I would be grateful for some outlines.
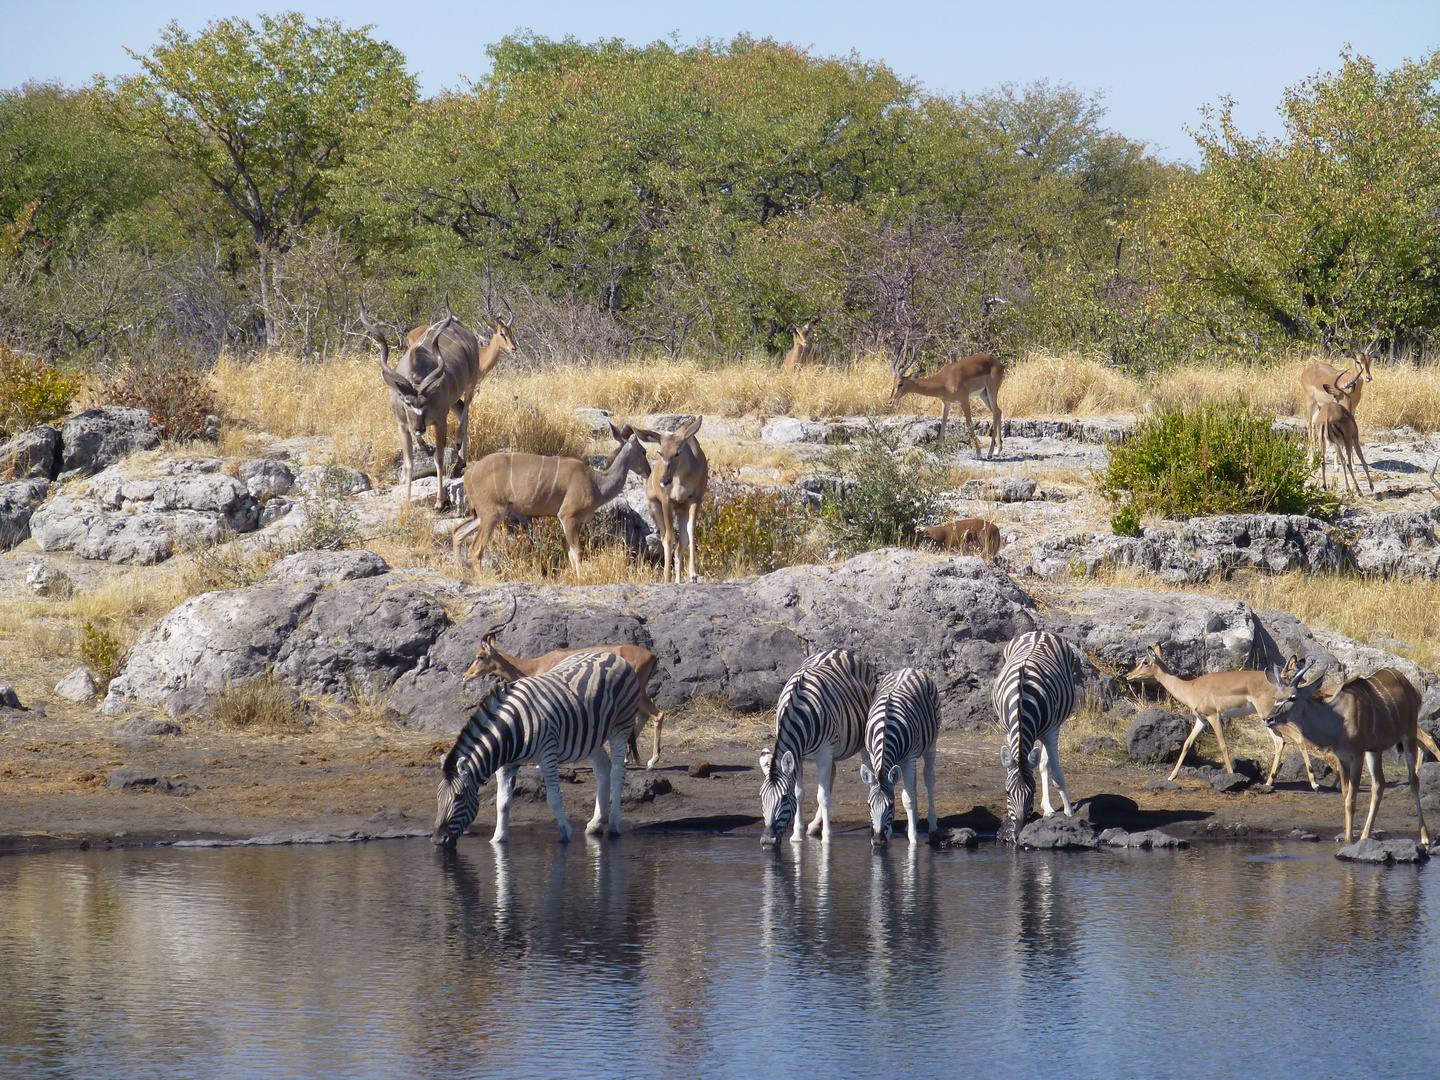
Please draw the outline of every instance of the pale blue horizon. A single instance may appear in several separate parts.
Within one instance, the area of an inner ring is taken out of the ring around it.
[[[1412,0],[1382,0],[1362,5],[1323,0],[1243,3],[1232,0],[1191,7],[1115,0],[1085,4],[1038,2],[995,5],[908,0],[880,5],[843,1],[830,4],[739,2],[721,6],[648,2],[587,5],[571,0],[520,5],[474,0],[421,0],[403,5],[372,0],[317,0],[294,8],[352,25],[374,24],[374,34],[401,49],[427,96],[459,87],[489,71],[484,47],[524,27],[551,38],[573,35],[583,41],[617,37],[639,45],[676,34],[685,45],[706,37],[727,40],[742,32],[787,41],[824,56],[856,53],[921,82],[930,91],[962,95],[1045,79],[1104,95],[1107,127],[1148,144],[1161,158],[1195,161],[1195,145],[1184,128],[1201,124],[1201,107],[1231,96],[1241,129],[1252,134],[1280,134],[1278,110],[1285,88],[1321,71],[1335,70],[1345,45],[1387,69],[1440,48],[1440,5]],[[286,3],[261,8],[196,0],[136,0],[121,4],[79,0],[0,0],[7,33],[0,41],[0,87],[13,88],[31,80],[80,85],[96,75],[123,76],[139,66],[125,51],[148,52],[172,18],[193,33],[214,19],[287,9]]]

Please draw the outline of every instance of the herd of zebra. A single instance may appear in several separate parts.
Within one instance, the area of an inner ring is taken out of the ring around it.
[[[830,839],[830,796],[837,762],[861,753],[861,775],[869,790],[873,844],[886,844],[893,825],[896,783],[901,784],[910,843],[917,842],[916,762],[923,758],[930,834],[937,829],[934,787],[940,704],[935,682],[925,671],[906,667],[880,676],[873,664],[850,650],[838,649],[811,654],[787,681],[777,703],[774,744],[760,755],[764,847],[774,846],[788,830],[793,841],[802,840],[803,761],[815,762],[819,805],[807,832]],[[643,690],[633,667],[615,653],[585,652],[569,657],[543,674],[522,678],[493,692],[478,708],[443,761],[433,842],[451,847],[479,813],[480,788],[498,774],[494,842],[506,841],[516,772],[525,762],[539,765],[563,843],[572,837],[560,795],[559,765],[589,759],[597,781],[596,806],[586,832],[618,834],[626,748],[634,732]],[[1048,781],[1055,780],[1067,816],[1072,809],[1057,755],[1058,731],[1074,707],[1080,657],[1063,638],[1043,630],[1017,635],[1005,648],[991,699],[1006,733],[1001,757],[1006,770],[1007,816],[1001,836],[1015,839],[1032,812],[1036,771],[1040,773],[1044,815],[1053,814]]]

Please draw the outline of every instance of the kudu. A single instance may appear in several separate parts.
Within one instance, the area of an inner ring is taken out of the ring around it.
[[[460,477],[467,461],[469,408],[477,385],[494,367],[502,349],[513,351],[514,343],[509,324],[490,321],[495,334],[482,352],[477,337],[448,311],[445,319],[427,327],[417,327],[407,335],[405,352],[394,369],[389,366],[390,345],[379,329],[369,321],[362,302],[359,319],[369,335],[381,346],[381,374],[390,390],[391,406],[400,428],[404,467],[405,503],[410,501],[414,467],[414,440],[427,450],[423,436],[427,428],[435,428],[435,456],[438,487],[436,510],[444,510],[449,504],[443,469],[449,411],[457,412],[459,437],[454,474]]]
[[[1358,426],[1350,409],[1344,404],[1346,388],[1338,384],[1326,383],[1324,389],[1331,399],[1315,413],[1314,422],[1320,436],[1322,487],[1328,488],[1327,460],[1329,448],[1334,447],[1337,472],[1346,491],[1352,486],[1358,496],[1360,489],[1353,468],[1353,458],[1359,456],[1373,496],[1375,488],[1360,443]],[[1351,381],[1351,385],[1358,387],[1358,373]]]
[[[509,682],[546,672],[571,655],[583,652],[602,652],[617,654],[635,669],[640,684],[640,714],[654,722],[652,756],[646,764],[646,769],[654,769],[658,765],[664,716],[649,697],[647,687],[658,660],[654,653],[640,646],[631,644],[601,644],[583,647],[556,649],[536,658],[525,658],[506,653],[496,647],[494,638],[513,621],[518,610],[518,597],[512,595],[512,609],[507,618],[489,627],[484,633],[474,659],[463,675],[464,681],[487,675]],[[628,743],[628,751],[633,762],[638,764],[640,759],[637,745],[640,729],[638,724]]]
[[[887,405],[893,406],[908,393],[931,397],[941,401],[943,406],[939,438],[943,440],[951,405],[959,402],[966,421],[971,443],[977,455],[981,452],[971,413],[970,396],[978,396],[992,414],[990,457],[994,458],[998,449],[1003,449],[1002,415],[998,403],[998,394],[1005,372],[1003,364],[991,354],[975,354],[948,363],[932,376],[916,375],[919,363],[912,351],[907,365],[900,354],[892,361],[893,386]]]
[[[1273,729],[1282,724],[1291,724],[1314,746],[1331,751],[1338,760],[1344,806],[1344,841],[1350,844],[1353,834],[1353,821],[1362,761],[1371,775],[1371,803],[1360,839],[1369,837],[1385,786],[1381,753],[1394,745],[1404,760],[1419,822],[1421,844],[1429,844],[1421,806],[1417,767],[1421,745],[1440,760],[1440,747],[1417,725],[1422,697],[1401,671],[1385,667],[1369,677],[1349,679],[1329,701],[1310,695],[1320,684],[1300,685],[1309,668],[1297,672],[1284,684],[1290,692],[1265,722]]]
[[[1341,403],[1345,405],[1353,415],[1360,405],[1364,384],[1373,380],[1371,369],[1372,357],[1368,352],[1357,351],[1352,354],[1352,365],[1342,369],[1325,362],[1318,362],[1307,367],[1301,374],[1300,379],[1308,407],[1307,436],[1312,449],[1319,440],[1320,432],[1316,423],[1316,414],[1334,399],[1332,393],[1325,389],[1326,385],[1340,386],[1343,377],[1352,376],[1343,388],[1344,399]]]
[[[817,361],[819,354],[819,347],[809,343],[808,336],[811,328],[816,320],[812,320],[799,327],[790,327],[792,334],[792,347],[784,354],[783,371],[787,374],[794,374],[807,365]]]
[[[672,549],[674,553],[674,582],[681,582],[681,556],[688,539],[689,555],[689,581],[696,582],[695,526],[699,508],[708,486],[708,461],[696,437],[704,416],[697,416],[672,433],[662,434],[642,428],[636,434],[646,442],[658,444],[660,469],[652,470],[646,484],[646,493],[653,520],[662,534],[663,556],[663,580],[669,581]]]
[[[959,548],[962,554],[968,554],[972,546],[988,561],[992,561],[1003,544],[998,528],[992,522],[979,518],[957,519],[939,526],[924,527],[920,530],[947,550]]]
[[[1191,679],[1182,678],[1167,667],[1157,645],[1151,645],[1151,651],[1126,676],[1127,680],[1153,679],[1160,683],[1175,699],[1190,709],[1195,721],[1168,779],[1173,781],[1178,774],[1193,743],[1208,723],[1215,733],[1226,769],[1233,773],[1233,763],[1223,734],[1222,716],[1253,712],[1266,723],[1275,748],[1275,757],[1271,771],[1272,778],[1278,768],[1285,740],[1284,735],[1268,723],[1278,700],[1284,697],[1286,684],[1277,665],[1269,671],[1240,670],[1207,674]],[[1286,731],[1300,746],[1312,787],[1316,784],[1305,744],[1296,731]]]
[[[463,484],[470,518],[455,528],[452,541],[457,562],[460,542],[468,538],[472,562],[477,568],[494,530],[509,511],[529,517],[556,517],[560,520],[572,569],[579,575],[579,526],[590,521],[601,507],[621,494],[629,471],[648,479],[652,471],[637,432],[628,424],[621,430],[610,424],[612,434],[621,445],[606,468],[597,472],[580,459],[512,452],[496,452],[465,468]]]

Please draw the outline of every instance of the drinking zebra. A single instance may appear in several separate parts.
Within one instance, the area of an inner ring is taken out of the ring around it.
[[[586,832],[619,834],[621,796],[625,772],[625,749],[639,709],[640,685],[634,669],[616,654],[578,653],[541,675],[523,678],[494,692],[477,710],[442,761],[443,776],[437,791],[438,809],[432,840],[437,845],[452,846],[478,814],[480,789],[492,775],[498,773],[497,823],[492,842],[506,841],[516,772],[522,763],[537,762],[545,781],[548,802],[557,817],[561,842],[568,842],[572,834],[560,797],[558,765],[589,758],[597,780],[596,808]]]
[[[1001,837],[1016,841],[1032,810],[1035,790],[1034,772],[1038,765],[1041,777],[1044,816],[1054,813],[1049,794],[1049,779],[1052,774],[1068,817],[1072,810],[1057,754],[1058,730],[1073,710],[1079,657],[1065,640],[1051,632],[1033,631],[1017,636],[1006,646],[991,699],[1005,731],[1006,742],[1000,753],[1006,772],[1008,818]]]
[[[893,828],[896,780],[903,780],[902,798],[908,820],[908,837],[911,844],[917,843],[916,812],[916,757],[924,756],[924,776],[929,800],[928,829],[933,836],[937,826],[934,792],[936,743],[939,729],[939,695],[934,682],[926,672],[912,668],[904,668],[881,677],[866,723],[865,746],[869,760],[860,766],[861,778],[869,787],[869,800],[872,822],[872,844],[878,846],[887,843]]]
[[[777,705],[775,744],[759,756],[762,775],[761,798],[764,821],[763,846],[773,846],[793,822],[792,842],[801,841],[800,811],[803,803],[802,763],[806,758],[816,762],[818,781],[818,809],[807,831],[830,840],[829,803],[836,762],[854,755],[862,748],[866,717],[875,690],[876,674],[872,665],[846,649],[816,653],[807,658],[784,686]]]

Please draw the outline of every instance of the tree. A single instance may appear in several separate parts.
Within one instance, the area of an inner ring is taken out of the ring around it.
[[[1353,345],[1370,338],[1402,348],[1414,346],[1440,326],[1440,292],[1435,285],[1440,256],[1440,50],[1383,73],[1369,59],[1345,51],[1339,72],[1317,75],[1287,90],[1282,111],[1286,135],[1278,139],[1248,138],[1235,127],[1232,100],[1225,99],[1196,135],[1204,166],[1191,182],[1176,184],[1157,210],[1158,226],[1173,255],[1173,290],[1188,290],[1209,305],[1197,304],[1198,320],[1228,306],[1248,313],[1254,325],[1288,339]]]
[[[259,30],[243,19],[222,19],[194,38],[173,21],[163,33],[161,43],[140,59],[144,73],[121,81],[119,116],[123,124],[176,164],[199,177],[248,233],[256,261],[267,344],[275,333],[271,278],[273,257],[287,250],[296,232],[327,211],[332,175],[352,148],[355,118],[408,108],[416,98],[416,85],[397,49],[368,37],[369,26],[351,31],[332,19],[307,22],[303,14],[261,16]]]

